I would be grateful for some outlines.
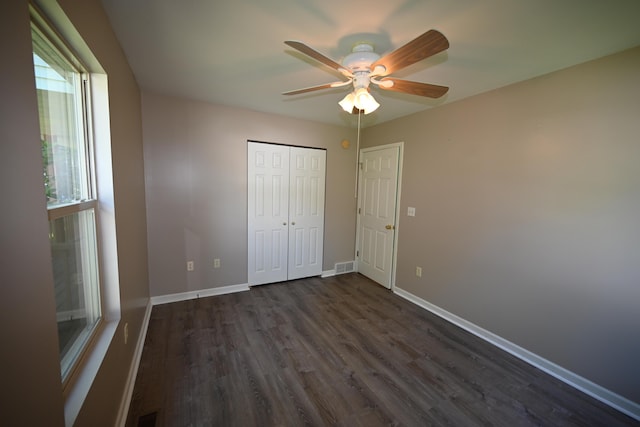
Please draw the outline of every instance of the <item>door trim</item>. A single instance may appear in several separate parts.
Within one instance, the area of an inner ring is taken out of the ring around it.
[[[396,199],[395,203],[396,205],[396,223],[395,225],[396,229],[394,234],[391,264],[391,275],[390,290],[394,292],[396,284],[397,253],[399,232],[401,224],[400,217],[400,207],[402,180],[404,145],[404,141],[394,143],[381,145],[360,149],[359,158],[362,159],[362,154],[369,151],[397,147],[399,151],[398,154],[398,173]],[[354,256],[356,263],[356,271],[359,271],[358,265],[360,257],[358,256],[360,239],[360,214],[356,210],[356,238]],[[358,193],[356,207],[360,210],[361,198],[360,187],[362,170],[360,167],[361,162],[358,167]]]

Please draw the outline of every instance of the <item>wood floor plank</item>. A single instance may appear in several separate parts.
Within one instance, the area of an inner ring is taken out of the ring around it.
[[[636,426],[640,423],[553,378],[494,346],[399,297],[355,272],[326,279],[312,278],[255,287],[248,292],[204,298],[156,306],[152,311],[126,426],[137,427],[140,420],[156,419],[156,426],[368,426],[604,426]]]

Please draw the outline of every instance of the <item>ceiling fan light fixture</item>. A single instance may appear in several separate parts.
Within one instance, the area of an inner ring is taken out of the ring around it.
[[[348,113],[352,113],[355,103],[355,96],[353,92],[351,92],[348,94],[338,103],[343,110]]]
[[[373,97],[366,88],[359,88],[353,93],[354,97],[354,106],[360,110],[364,110],[364,114],[368,114],[376,110],[380,105]]]

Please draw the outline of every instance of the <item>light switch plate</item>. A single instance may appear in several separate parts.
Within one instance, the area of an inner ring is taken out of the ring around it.
[[[407,214],[409,216],[415,216],[416,212],[416,211],[415,207],[408,207]]]

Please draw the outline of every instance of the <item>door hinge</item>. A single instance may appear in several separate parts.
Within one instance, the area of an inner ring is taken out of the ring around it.
[[[356,254],[357,257],[359,257],[359,251],[357,251]]]
[[[358,214],[361,214],[361,208],[358,208]]]

